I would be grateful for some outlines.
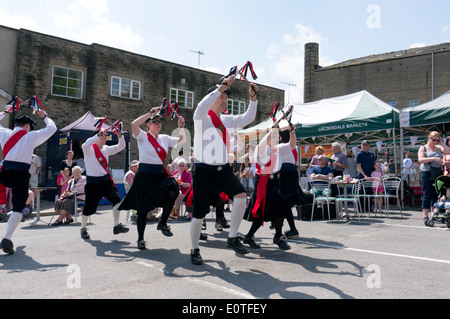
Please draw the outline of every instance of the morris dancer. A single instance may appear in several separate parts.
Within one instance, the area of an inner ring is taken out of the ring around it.
[[[83,211],[80,233],[82,239],[90,239],[86,226],[89,216],[95,215],[100,200],[104,197],[113,204],[113,234],[127,233],[130,230],[119,222],[120,212],[118,209],[121,199],[117,188],[113,181],[111,176],[107,170],[109,161],[109,157],[122,151],[125,147],[125,140],[120,130],[116,132],[119,142],[116,146],[106,146],[107,134],[107,129],[101,129],[99,133],[88,139],[82,146],[85,161],[87,181],[85,188],[85,205]]]
[[[282,166],[280,172],[279,178],[280,182],[280,191],[288,202],[289,209],[285,212],[286,219],[290,227],[289,231],[285,232],[285,235],[288,239],[298,237],[299,233],[295,226],[294,217],[291,210],[293,206],[306,204],[307,200],[300,186],[297,168],[298,154],[298,150],[296,146],[291,152],[287,152],[281,155]],[[296,140],[295,127],[289,122],[289,127],[281,129],[279,133],[282,145],[285,144],[296,145]]]
[[[146,249],[146,243],[144,240],[144,235],[147,221],[146,217],[148,212],[158,207],[163,207],[163,213],[157,229],[162,231],[163,235],[170,237],[174,235],[167,224],[168,219],[179,193],[179,186],[176,180],[170,176],[164,167],[165,159],[169,148],[173,148],[180,145],[186,141],[183,127],[185,121],[183,117],[178,116],[178,122],[180,137],[173,137],[159,133],[162,127],[162,117],[159,113],[161,108],[157,107],[133,121],[131,125],[133,134],[133,137],[137,139],[139,152],[139,168],[136,174],[132,186],[118,209],[125,210],[133,209],[137,211],[138,249],[142,250]],[[149,132],[145,132],[139,128],[145,122]]]
[[[1,241],[0,246],[6,254],[14,254],[13,244],[11,238],[14,232],[22,218],[22,212],[26,205],[26,201],[28,197],[28,190],[30,175],[28,172],[34,149],[43,143],[57,131],[55,123],[47,117],[46,111],[40,110],[36,114],[45,121],[46,127],[37,131],[33,131],[35,123],[32,119],[25,115],[18,116],[15,120],[15,129],[11,130],[0,126],[0,143],[3,150],[3,163],[0,174],[0,183],[7,187],[12,188],[12,197],[13,211],[9,218],[5,237]],[[4,111],[0,116],[0,121],[8,113]]]
[[[191,263],[196,264],[202,264],[202,258],[200,254],[199,241],[203,219],[209,211],[210,204],[214,195],[223,192],[233,199],[233,206],[231,214],[231,222],[227,246],[240,254],[250,253],[248,249],[243,246],[238,238],[238,231],[244,213],[246,202],[246,194],[243,186],[237,177],[233,173],[232,168],[228,163],[228,157],[230,146],[230,132],[226,130],[245,127],[254,120],[258,104],[256,98],[258,87],[254,84],[249,85],[250,102],[248,110],[243,114],[238,116],[222,114],[226,108],[228,95],[231,93],[230,88],[234,81],[234,76],[228,76],[223,81],[221,85],[210,88],[207,93],[194,112],[194,149],[195,163],[193,169],[193,191],[194,211],[190,226],[191,240]]]
[[[282,229],[283,221],[286,216],[286,211],[290,209],[290,204],[281,193],[280,188],[280,182],[278,177],[278,173],[281,168],[282,158],[292,153],[296,145],[296,139],[291,137],[291,142],[275,145],[278,135],[278,122],[276,122],[270,131],[261,141],[258,145],[254,153],[257,172],[255,179],[255,186],[252,198],[245,212],[244,218],[253,222],[249,232],[244,237],[243,242],[250,245],[253,248],[261,248],[254,240],[254,235],[259,228],[263,225],[265,221],[272,221],[276,232],[273,241],[276,244],[283,250],[289,250],[290,246],[287,244],[285,236],[282,236]],[[270,157],[266,155],[269,150]]]

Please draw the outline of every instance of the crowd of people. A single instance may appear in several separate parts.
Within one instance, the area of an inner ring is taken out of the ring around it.
[[[258,104],[257,97],[260,88],[255,84],[248,84],[250,101],[247,112],[237,116],[224,114],[235,77],[227,76],[221,84],[211,87],[194,112],[194,145],[187,159],[182,152],[166,167],[166,158],[170,148],[178,148],[186,142],[185,119],[178,115],[179,137],[161,134],[163,119],[160,107],[156,107],[131,122],[132,135],[137,141],[139,160],[133,160],[123,180],[126,191],[125,198],[121,197],[108,169],[109,158],[125,149],[125,142],[121,131],[117,129],[118,145],[106,146],[108,131],[102,128],[82,144],[84,157],[82,168],[77,162],[72,151],[68,151],[58,174],[58,197],[55,204],[55,210],[60,213],[53,226],[72,224],[75,198],[84,201],[80,232],[81,239],[91,238],[86,228],[88,219],[95,215],[101,198],[105,198],[113,205],[113,235],[127,233],[130,229],[119,222],[121,211],[135,212],[137,229],[137,249],[146,250],[145,231],[151,212],[160,209],[157,228],[165,236],[172,238],[173,234],[168,222],[169,218],[180,218],[181,204],[185,204],[188,217],[190,221],[191,262],[198,265],[203,263],[199,245],[205,218],[212,205],[216,210],[216,226],[218,230],[229,229],[226,245],[239,254],[248,254],[249,250],[244,244],[252,248],[261,248],[255,239],[256,232],[267,222],[275,229],[273,243],[283,250],[291,249],[286,239],[298,236],[291,209],[295,206],[306,204],[308,191],[300,187],[297,165],[298,155],[294,125],[280,127],[280,120],[276,121],[256,146],[246,145],[244,157],[236,158],[236,150],[243,147],[233,132],[254,122]],[[9,189],[12,196],[6,233],[0,244],[0,248],[9,255],[15,253],[11,239],[29,201],[29,185],[37,186],[35,176],[43,165],[32,155],[33,150],[55,133],[56,125],[47,115],[45,111],[39,110],[36,115],[46,123],[45,128],[34,131],[35,122],[27,115],[16,117],[14,130],[0,127],[0,141],[3,151],[4,159],[0,173],[0,188]],[[371,177],[382,179],[384,174],[389,173],[390,165],[377,161],[368,141],[363,141],[355,159],[352,152],[343,154],[340,143],[332,143],[332,154],[329,159],[321,146],[317,147],[309,165],[311,181],[328,180],[333,177],[347,175],[359,179]],[[430,186],[430,176],[439,173],[433,171],[446,163],[444,156],[450,155],[450,147],[443,143],[438,133],[434,132],[429,137],[428,144],[419,150],[419,162],[424,195],[423,205],[424,217],[437,199]],[[237,235],[243,219],[252,222],[248,231],[244,236]],[[223,213],[225,204],[232,202],[229,225]],[[289,229],[284,235],[282,230],[284,220],[288,221]],[[383,191],[383,185],[379,184],[371,191],[378,193]],[[383,202],[375,202],[375,210],[380,210]]]

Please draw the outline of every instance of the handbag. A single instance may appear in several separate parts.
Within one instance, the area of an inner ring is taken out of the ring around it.
[[[430,174],[431,172],[430,180],[433,182],[439,177],[443,175],[443,171],[442,167],[432,167],[430,164]]]

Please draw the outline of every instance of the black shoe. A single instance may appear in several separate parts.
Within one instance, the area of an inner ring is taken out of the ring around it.
[[[5,238],[1,241],[0,246],[0,248],[7,254],[11,255],[14,254],[13,244],[11,240]]]
[[[254,237],[248,237],[247,235],[243,237],[243,243],[247,244],[248,245],[252,248],[258,249],[262,247],[254,241]]]
[[[130,229],[124,226],[120,223],[118,225],[113,228],[113,234],[116,235],[122,233],[127,233],[129,230]]]
[[[168,237],[172,237],[173,235],[173,234],[170,229],[170,226],[158,224],[157,229],[157,230],[161,230],[162,234]]]
[[[202,233],[200,235],[200,240],[207,240],[208,236],[206,234]]]
[[[232,248],[236,253],[241,254],[246,254],[250,252],[248,249],[243,246],[238,237],[230,238],[230,236],[227,240],[227,246],[228,248]]]
[[[226,229],[230,228],[230,225],[228,224],[226,219],[222,219],[221,221],[216,221],[216,229],[219,231],[223,231],[221,230]]]
[[[62,224],[67,225],[74,222],[74,219],[72,218],[70,219],[66,219],[66,221]]]
[[[284,235],[289,239],[295,238],[299,237],[299,233],[297,229],[293,229],[295,230],[290,230],[285,232]]]
[[[202,230],[206,230],[207,229],[206,222],[207,221],[203,220],[202,225]]]
[[[52,226],[60,226],[64,224],[62,221],[57,220],[50,225]]]
[[[200,254],[200,250],[198,248],[196,249],[192,249],[190,253],[191,261],[192,264],[197,265],[201,265],[203,262],[202,258]]]
[[[89,233],[88,233],[86,228],[81,228],[80,230],[80,234],[82,239],[90,239],[90,237]]]
[[[137,249],[138,248],[140,250],[145,250],[146,248],[146,241],[142,240],[138,241]]]
[[[290,245],[286,242],[286,237],[284,236],[280,236],[282,237],[274,237],[273,242],[274,243],[278,245],[280,249],[285,250],[289,250],[291,249]]]

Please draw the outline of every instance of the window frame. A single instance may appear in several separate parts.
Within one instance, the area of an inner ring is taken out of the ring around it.
[[[169,102],[172,104],[176,102],[179,106],[181,108],[189,109],[193,109],[194,107],[194,97],[195,95],[193,91],[192,91],[181,89],[171,87],[170,89],[169,96]],[[180,94],[178,93],[183,92],[185,93],[185,105],[180,104],[179,98]],[[175,91],[175,100],[172,99],[172,92]],[[190,100],[191,98],[191,100],[189,104],[191,105],[187,105],[189,101],[189,95],[191,95]]]
[[[57,65],[53,65],[52,68],[51,92],[51,95],[61,97],[74,99],[81,100],[85,97],[83,97],[84,84],[84,80],[85,72],[82,70],[66,67],[61,66]],[[64,77],[55,74],[55,69],[57,68],[66,70],[68,76]],[[71,78],[69,78],[69,72],[71,71],[81,73],[80,80]],[[62,86],[57,84],[55,84],[55,77],[63,79],[66,79],[66,86]],[[70,89],[75,90],[79,90],[80,92],[80,96],[72,96],[68,95],[68,90]],[[65,88],[66,92],[66,94],[59,94],[54,92],[54,88],[55,86],[61,88]],[[79,88],[75,87],[69,87],[69,80],[78,81],[80,82],[80,86]]]
[[[244,114],[247,110],[247,106],[246,102],[240,100],[232,99],[227,99],[227,105],[226,109],[229,114],[232,115],[240,115]],[[234,111],[235,107],[234,103],[238,103],[237,108],[238,106],[239,114],[234,114],[232,111]],[[231,112],[230,109],[230,101],[231,102]]]
[[[110,90],[110,94],[112,97],[116,97],[125,99],[129,99],[139,101],[141,100],[142,92],[142,81],[136,80],[131,79],[123,77],[113,75],[111,77]],[[128,96],[123,96],[124,91],[123,93],[122,89],[125,85],[124,86],[123,81],[129,81],[129,92]],[[116,78],[119,81],[118,94],[113,93],[113,83]],[[136,98],[133,96],[134,92],[134,85],[138,83],[138,97]]]

